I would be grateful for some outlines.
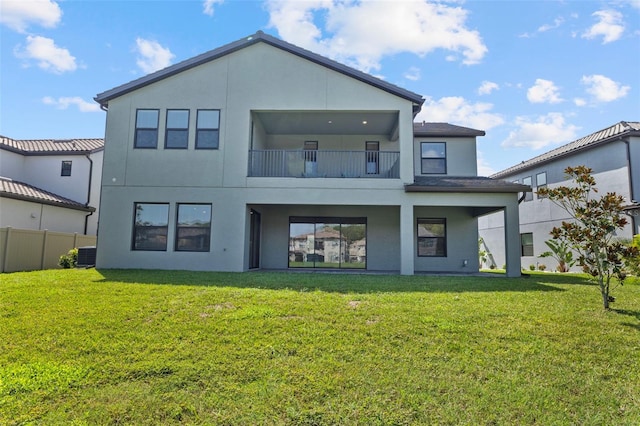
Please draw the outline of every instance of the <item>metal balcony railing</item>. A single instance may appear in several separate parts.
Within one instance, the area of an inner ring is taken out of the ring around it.
[[[292,177],[315,178],[383,178],[392,179],[399,178],[399,152],[383,151],[336,151],[314,150],[251,150],[249,154],[248,177]]]

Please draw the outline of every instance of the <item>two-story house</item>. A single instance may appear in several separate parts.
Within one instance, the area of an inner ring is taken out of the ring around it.
[[[260,32],[102,93],[95,98],[108,112],[97,261],[97,267],[245,271],[252,269],[324,268],[398,272],[404,274],[439,272],[473,273],[478,271],[477,216],[498,211],[505,217],[508,275],[520,275],[517,195],[528,187],[501,180],[477,177],[475,138],[485,133],[444,123],[412,123],[424,100],[422,96]]]
[[[95,235],[97,231],[104,139],[38,140],[18,140],[0,136],[0,228],[7,227],[41,230],[47,229],[53,231]]]
[[[491,177],[521,183],[535,187],[534,191],[524,194],[520,206],[521,261],[524,266],[544,264],[551,270],[555,270],[558,265],[552,258],[539,258],[540,254],[550,249],[544,242],[551,239],[550,231],[564,221],[571,220],[567,213],[548,199],[536,195],[537,188],[547,186],[552,187],[569,184],[565,172],[566,167],[584,165],[592,169],[599,193],[616,192],[627,200],[629,214],[629,225],[619,232],[619,238],[630,240],[634,234],[640,233],[640,220],[637,215],[640,196],[640,122],[621,122],[593,133],[497,173]],[[489,215],[479,220],[480,235],[498,267],[505,262],[504,246],[503,242],[504,224],[500,215]]]

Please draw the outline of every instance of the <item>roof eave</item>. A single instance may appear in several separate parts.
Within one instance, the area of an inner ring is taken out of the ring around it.
[[[81,204],[76,205],[57,202],[49,200],[44,200],[39,198],[16,194],[0,191],[0,198],[8,198],[17,200],[30,202],[58,207],[87,212],[95,212],[96,208],[95,207],[80,205]]]

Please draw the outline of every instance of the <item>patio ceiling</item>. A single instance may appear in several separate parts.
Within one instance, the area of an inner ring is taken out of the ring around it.
[[[375,111],[352,112],[338,111],[324,111],[320,112],[310,111],[264,111],[254,112],[254,118],[260,121],[267,134],[319,134],[342,135],[360,135],[364,134],[379,135],[387,135],[392,141],[398,126],[398,111],[385,112]]]

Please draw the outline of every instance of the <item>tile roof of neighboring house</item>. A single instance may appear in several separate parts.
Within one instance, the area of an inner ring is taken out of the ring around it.
[[[432,122],[424,122],[413,123],[414,136],[421,136],[466,137],[485,136],[485,131],[454,125],[448,123]]]
[[[531,186],[519,184],[503,180],[484,177],[479,177],[471,176],[467,177],[459,176],[415,176],[414,183],[405,185],[405,192],[459,192],[482,193],[509,193],[526,192],[531,191]]]
[[[10,198],[19,200],[39,203],[89,212],[95,211],[94,207],[88,206],[36,187],[23,182],[17,181],[4,177],[0,177],[0,197]]]
[[[494,174],[490,177],[497,178],[502,178],[523,170],[566,156],[573,154],[577,152],[629,136],[640,136],[640,122],[630,122],[622,121],[612,126],[596,132],[533,158]]]
[[[96,138],[90,139],[67,139],[61,140],[51,139],[29,140],[16,140],[4,136],[0,136],[0,149],[4,149],[26,155],[45,155],[68,154],[86,154],[104,150],[104,140]]]
[[[103,106],[108,105],[109,100],[116,98],[127,93],[200,65],[217,59],[221,57],[257,43],[262,42],[293,54],[373,86],[413,102],[417,106],[413,109],[417,112],[424,101],[422,96],[350,67],[274,37],[259,31],[257,33],[173,65],[148,75],[99,94],[94,99]]]

